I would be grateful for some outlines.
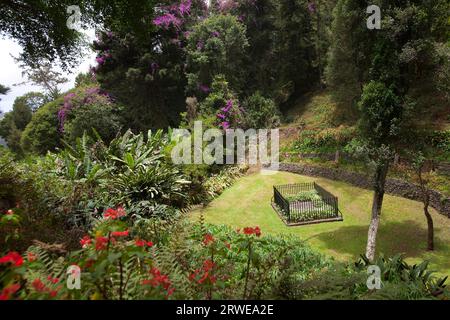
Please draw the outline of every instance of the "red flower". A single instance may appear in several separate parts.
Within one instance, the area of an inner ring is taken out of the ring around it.
[[[156,268],[152,268],[150,272],[153,277],[152,279],[143,281],[144,284],[148,284],[154,287],[162,286],[164,289],[168,290],[171,284],[171,283],[167,275],[161,274],[160,270]]]
[[[1,291],[0,296],[0,300],[6,300],[10,299],[11,295],[15,294],[20,288],[20,285],[18,284],[12,284],[7,286]]]
[[[55,297],[57,296],[58,292],[58,290],[51,290],[49,293],[50,297],[54,298]]]
[[[201,269],[196,269],[188,278],[192,281],[196,279],[196,277],[200,274],[201,270],[203,273],[200,278],[196,281],[200,284],[204,283],[207,279],[212,284],[213,284],[217,281],[216,277],[212,275],[212,271],[215,266],[215,263],[210,260],[205,260]]]
[[[225,241],[225,246],[229,249],[231,250],[231,246],[230,243],[226,242]]]
[[[27,254],[27,258],[29,262],[33,262],[37,260],[37,256],[36,254],[32,252],[28,252]]]
[[[0,258],[0,264],[12,263],[15,267],[18,267],[22,265],[23,263],[23,259],[21,255],[19,253],[15,252],[9,252],[8,254]]]
[[[203,264],[203,270],[206,272],[210,271],[211,270],[212,270],[215,265],[211,260],[205,260]]]
[[[175,290],[174,286],[173,288],[172,286],[171,289],[170,287],[168,291],[167,289],[167,297],[170,297],[173,293]]]
[[[110,208],[106,210],[103,216],[106,219],[110,219],[114,220],[124,216],[126,215],[126,213],[123,207],[117,207],[119,208],[115,209]]]
[[[92,239],[88,236],[87,235],[85,236],[80,240],[80,245],[81,243],[82,248],[86,248],[88,246],[92,243]]]
[[[108,242],[109,242],[108,238],[104,237],[97,237],[96,240],[95,246],[95,250],[99,251],[102,250],[106,249],[107,247]]]
[[[145,240],[137,239],[136,238],[135,245],[138,247],[142,247],[146,246],[151,247],[154,245],[153,242],[150,241],[146,242]]]
[[[129,235],[129,231],[127,230],[125,231],[121,231],[123,232],[117,231],[113,232],[112,231],[111,236],[116,237],[125,237]]]
[[[146,243],[145,242],[144,240],[136,239],[135,244],[137,247],[144,247]]]
[[[13,215],[14,214],[13,209],[12,211],[11,209],[7,211],[6,214],[7,215]]]
[[[50,276],[48,276],[47,279],[49,281],[53,284],[55,284],[59,282],[59,278],[53,278]]]
[[[95,260],[93,259],[89,259],[85,262],[84,267],[84,268],[89,269],[95,262]]]
[[[257,237],[261,236],[261,230],[258,226],[254,228],[248,227],[247,227],[243,229],[243,233],[247,235],[253,235],[253,234],[257,236]]]
[[[205,234],[203,242],[206,246],[207,245],[213,242],[214,242],[214,237],[210,234]]]
[[[41,292],[42,292],[46,291],[46,287],[44,283],[38,278],[36,279],[32,282],[32,285],[36,291]]]

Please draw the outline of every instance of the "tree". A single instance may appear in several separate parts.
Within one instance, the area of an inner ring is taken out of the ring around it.
[[[148,13],[144,19],[134,21],[140,25],[133,27],[129,25],[132,19],[119,19],[121,15],[109,17],[105,25],[106,31],[100,34],[98,38],[94,43],[94,48],[98,51],[97,65],[93,70],[97,80],[103,89],[111,95],[119,103],[125,106],[124,114],[127,125],[134,131],[145,131],[149,129],[162,128],[179,125],[180,114],[185,108],[185,89],[187,82],[185,70],[186,58],[185,48],[189,31],[196,22],[205,15],[205,3],[201,0],[179,0],[158,2],[154,1],[137,2],[129,8],[136,6],[134,10],[138,11],[139,7]]]
[[[427,222],[427,249],[431,251],[434,250],[434,231],[433,220],[431,215],[429,211],[430,197],[430,191],[428,188],[428,180],[424,176],[424,167],[426,160],[422,152],[418,152],[415,156],[412,165],[415,174],[419,182],[420,189],[422,194],[422,201],[424,206],[423,209]]]
[[[22,102],[26,105],[31,109],[33,113],[37,111],[40,107],[49,102],[48,97],[46,97],[43,93],[39,92],[29,92],[19,98],[24,101]]]
[[[112,101],[110,97],[99,89],[98,85],[79,86],[64,96],[64,104],[59,110],[58,115],[60,123],[59,126],[65,140],[69,142],[75,142],[77,138],[82,137],[85,132],[93,138],[97,133],[108,144],[120,131],[123,121],[122,107]]]
[[[4,87],[6,86],[0,84],[0,95],[6,95],[8,93],[10,89],[8,87]],[[2,113],[0,109],[0,111],[0,116]],[[1,97],[0,100],[1,102]]]
[[[4,87],[6,86],[0,84],[0,94],[3,95],[7,94],[10,89],[8,87]]]
[[[0,122],[0,135],[5,139],[7,143],[9,148],[16,153],[21,154],[22,152],[20,145],[20,141],[22,132],[31,120],[32,116],[32,111],[31,107],[27,103],[27,95],[20,97],[16,98],[14,102],[12,111],[6,113],[4,117]]]
[[[357,0],[339,0],[333,10],[333,17],[331,31],[332,35],[327,64],[325,72],[327,85],[332,89],[332,93],[336,101],[343,105],[352,106],[356,106],[358,100],[361,94],[363,85],[367,78],[366,75],[368,71],[366,50],[372,47],[366,40],[372,38],[372,35],[365,30],[365,24],[364,7]]]
[[[409,92],[430,76],[428,70],[434,70],[438,60],[433,59],[434,43],[446,41],[448,33],[446,12],[450,9],[450,4],[446,0],[430,1],[413,0],[402,2],[395,2],[384,0],[378,0],[373,3],[383,8],[381,30],[369,30],[366,25],[366,2],[354,0],[339,0],[334,10],[333,33],[326,78],[336,94],[338,102],[347,101],[347,105],[351,105],[362,92],[358,104],[361,115],[360,126],[360,135],[364,143],[366,152],[375,164],[374,181],[374,196],[366,252],[367,257],[372,261],[375,255],[376,239],[384,193],[384,188],[390,160],[395,150],[399,148],[400,129],[404,126],[404,113],[409,104]]]
[[[385,184],[390,162],[393,157],[394,151],[394,146],[399,133],[403,110],[402,103],[399,97],[395,94],[393,89],[380,82],[372,81],[364,86],[362,95],[359,104],[361,115],[359,126],[360,135],[363,139],[364,149],[366,153],[375,166],[374,183],[374,194],[372,206],[371,220],[369,227],[366,251],[366,257],[371,261],[375,258],[376,240],[385,190]]]
[[[43,88],[46,94],[48,100],[55,100],[60,96],[61,92],[59,88],[60,85],[69,82],[67,78],[63,77],[61,72],[55,71],[52,65],[49,61],[43,62],[38,66],[34,67],[30,67],[25,64],[22,59],[16,59],[16,61],[21,62],[22,75],[27,77],[29,82],[35,85],[39,86]]]
[[[227,15],[214,15],[197,24],[189,35],[187,49],[187,65],[188,91],[204,97],[208,92],[213,80],[216,75],[222,74],[229,83],[232,89],[238,92],[241,92],[246,81],[244,63],[245,55],[248,43],[245,26],[238,21],[235,16]]]
[[[69,0],[51,1],[37,0],[33,1],[11,0],[5,0],[0,7],[0,35],[10,37],[17,41],[23,50],[21,57],[26,65],[33,68],[38,67],[42,61],[59,62],[64,69],[75,65],[81,57],[80,49],[85,44],[82,33],[67,27],[67,22],[72,13],[67,12],[69,6],[76,5],[80,7],[80,27],[84,29],[99,27],[106,27],[121,30],[125,33],[135,32],[145,30],[146,23],[153,15],[156,1],[140,1],[132,2],[124,0],[81,0],[75,1]]]
[[[59,99],[46,104],[37,110],[33,116],[31,122],[26,127],[21,136],[21,146],[23,151],[38,154],[44,154],[48,151],[53,151],[57,148],[62,146],[61,138],[62,136],[58,129],[59,128],[58,113],[63,103],[63,98],[57,98]]]

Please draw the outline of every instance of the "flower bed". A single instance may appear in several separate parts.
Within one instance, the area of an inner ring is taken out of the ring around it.
[[[288,225],[299,225],[335,221],[342,221],[343,219],[339,212],[338,205],[338,198],[333,195],[315,183],[304,183],[300,184],[295,184],[274,186],[274,194],[272,204],[273,208],[279,215],[282,220]]]

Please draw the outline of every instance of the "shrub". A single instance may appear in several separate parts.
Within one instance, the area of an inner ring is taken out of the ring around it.
[[[58,112],[63,102],[62,97],[56,100],[46,104],[37,110],[33,115],[31,122],[28,124],[23,132],[21,139],[21,146],[24,151],[37,154],[44,154],[48,151],[53,151],[57,148],[62,146],[61,139],[61,135],[58,129],[59,124],[58,119]]]
[[[244,56],[245,51],[248,46],[248,41],[246,37],[246,29],[244,25],[238,22],[237,18],[231,15],[215,15],[206,19],[195,25],[193,31],[189,34],[187,47],[188,71],[187,75],[189,91],[196,93],[199,97],[204,97],[208,92],[215,75],[222,74],[230,83],[234,89],[240,91],[243,87],[245,81]]]
[[[270,298],[276,295],[280,276],[288,274],[297,279],[307,279],[313,274],[328,265],[328,261],[310,249],[304,242],[286,238],[261,236],[261,230],[257,227],[248,227],[238,232],[222,226],[193,225],[185,221],[175,224],[175,229],[168,240],[164,245],[151,239],[138,237],[126,223],[127,213],[120,208],[107,210],[90,233],[84,236],[80,241],[81,249],[62,256],[41,245],[32,246],[22,255],[12,252],[0,257],[0,267],[2,272],[0,292],[5,299],[233,299],[253,299]],[[81,270],[81,290],[69,290],[62,279],[65,275],[67,268],[72,265],[78,265]]]
[[[428,262],[423,262],[418,265],[408,265],[400,254],[389,258],[379,257],[375,262],[371,263],[364,257],[358,261],[353,265],[336,264],[333,268],[311,280],[301,283],[297,283],[290,287],[287,298],[304,299],[346,299],[350,300],[359,299],[387,299],[391,300],[420,299],[432,299],[439,298],[444,299],[449,294],[445,284],[446,278],[438,279],[433,276],[433,272],[428,270]],[[371,265],[375,265],[379,267],[381,272],[381,289],[377,290],[370,290],[367,286],[367,268]]]
[[[58,114],[60,125],[60,130],[64,132],[64,138],[70,142],[74,142],[76,138],[81,137],[85,131],[92,136],[99,135],[104,141],[109,142],[118,134],[122,123],[121,114],[122,107],[112,102],[108,95],[103,92],[95,85],[77,87],[74,91],[68,93],[64,98],[64,106],[59,110]]]
[[[350,143],[355,135],[355,129],[352,127],[341,126],[337,128],[331,128],[323,130],[318,131],[308,130],[301,131],[299,135],[299,139],[295,141],[293,147],[295,151],[307,153],[312,152],[333,152],[337,150],[342,149],[349,143]]]
[[[274,128],[280,125],[280,113],[273,100],[265,98],[258,92],[245,99],[242,105],[245,113],[245,121],[248,128],[262,129],[269,128]]]

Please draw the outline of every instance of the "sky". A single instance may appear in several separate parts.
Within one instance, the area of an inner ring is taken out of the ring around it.
[[[25,94],[31,91],[42,91],[41,87],[37,87],[30,84],[26,84],[18,86],[13,86],[28,80],[22,77],[22,71],[14,60],[11,55],[18,57],[22,50],[20,46],[11,39],[7,38],[0,38],[0,84],[7,86],[11,89],[7,95],[0,95],[0,110],[3,112],[11,111],[15,98]],[[73,68],[72,73],[63,73],[63,75],[70,81],[60,86],[60,88],[63,92],[72,88],[73,88],[76,76],[81,72],[85,72],[89,70],[89,65],[95,65],[95,53],[87,49],[80,63],[77,67]],[[95,30],[88,30],[84,32],[90,41],[95,38]]]

